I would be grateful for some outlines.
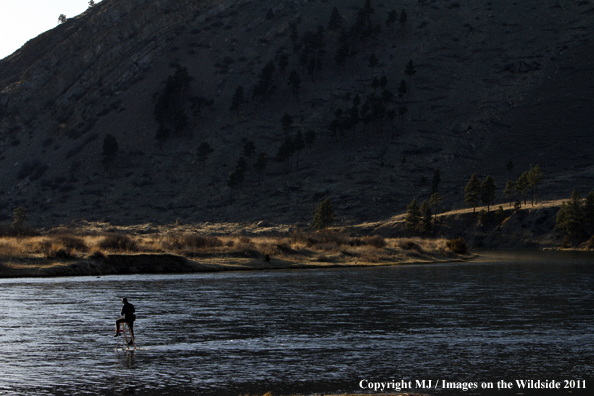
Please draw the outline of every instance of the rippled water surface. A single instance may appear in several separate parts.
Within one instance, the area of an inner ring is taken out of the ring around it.
[[[359,381],[440,380],[454,381],[585,380],[590,389],[572,394],[594,394],[594,263],[588,255],[570,259],[551,255],[529,260],[496,257],[488,262],[424,266],[172,275],[152,275],[35,279],[0,279],[0,394],[184,394],[217,395],[262,394],[272,389],[276,394],[360,392]],[[139,350],[134,353],[115,352],[119,339],[113,339],[113,323],[121,307],[119,297],[127,296],[137,309],[136,333]],[[454,391],[424,390],[430,394],[458,394]],[[518,391],[496,392],[500,395],[516,395]],[[483,390],[463,394],[490,394]],[[554,395],[569,394],[557,390]]]

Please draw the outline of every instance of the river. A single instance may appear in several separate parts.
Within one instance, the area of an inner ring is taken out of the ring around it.
[[[492,253],[474,262],[391,267],[237,272],[178,275],[148,275],[19,279],[0,279],[0,394],[70,395],[75,394],[106,395],[196,394],[200,395],[279,394],[319,394],[369,391],[366,387],[375,382],[417,385],[416,381],[425,380],[426,389],[415,389],[431,395],[545,395],[593,395],[594,383],[594,259],[589,255]],[[113,338],[113,321],[119,316],[120,298],[126,296],[137,308],[135,328],[139,350],[133,353],[115,352],[122,340]],[[562,389],[551,391],[519,389],[516,380],[559,381]],[[513,388],[497,391],[498,380],[513,384]],[[462,391],[463,383],[476,383],[479,389]],[[445,380],[453,389],[442,389]]]

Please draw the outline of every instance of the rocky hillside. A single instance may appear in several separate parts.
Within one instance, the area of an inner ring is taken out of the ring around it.
[[[376,0],[310,1],[234,0],[106,0],[34,39],[0,63],[0,217],[7,221],[17,205],[27,208],[31,224],[49,226],[75,219],[108,220],[114,223],[235,221],[310,222],[314,207],[325,197],[333,201],[342,224],[383,219],[403,211],[412,198],[428,199],[434,169],[441,170],[440,190],[449,208],[463,207],[463,188],[472,173],[495,176],[500,195],[506,180],[540,163],[544,174],[541,198],[567,197],[573,188],[591,191],[594,172],[591,149],[594,145],[592,102],[594,95],[594,2],[549,0],[497,1]],[[316,139],[298,152],[286,154],[286,138],[314,131]],[[102,155],[106,134],[115,136],[118,148],[113,157]],[[246,158],[244,179],[228,179],[241,156]],[[270,158],[261,176],[252,166],[261,152]],[[204,141],[214,150],[203,163],[196,151]],[[243,86],[243,101],[231,111],[234,94]],[[253,156],[244,153],[246,142],[254,142]],[[290,85],[290,76],[297,74],[300,84]],[[333,7],[340,12],[330,25]],[[404,73],[411,60],[414,73]],[[505,165],[511,160],[514,166],[510,173]]]

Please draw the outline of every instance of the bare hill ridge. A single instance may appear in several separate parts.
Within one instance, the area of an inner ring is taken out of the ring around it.
[[[463,188],[472,173],[495,176],[500,195],[506,180],[539,163],[544,171],[541,198],[553,199],[567,196],[574,187],[589,192],[594,179],[592,117],[594,50],[591,34],[594,23],[594,3],[587,1],[427,1],[425,7],[413,0],[370,2],[373,12],[368,14],[370,34],[353,29],[365,1],[274,1],[104,0],[84,13],[33,39],[12,55],[0,61],[0,217],[8,219],[16,206],[26,206],[33,224],[52,225],[76,219],[109,220],[116,223],[234,221],[308,222],[321,198],[331,198],[342,223],[380,220],[402,212],[412,198],[428,199],[434,169],[440,169],[446,208],[463,207]],[[180,104],[188,119],[185,126],[165,140],[155,140],[159,125],[153,113],[168,78],[185,67],[190,79]],[[263,151],[270,159],[261,179],[251,166],[240,186],[230,189],[228,179],[244,149],[245,139],[254,142],[256,150],[248,165]],[[273,161],[286,137],[315,130],[316,140],[297,155],[286,161]],[[338,7],[350,52],[343,65],[334,60],[342,42],[340,30],[328,29],[332,8]],[[266,63],[271,62],[276,66],[270,81],[276,91],[252,96]],[[108,132],[117,138],[119,149],[111,167],[103,165],[103,140]],[[214,149],[203,167],[195,151],[205,141]],[[336,124],[351,114],[356,94],[360,97],[356,123]],[[406,23],[385,24],[390,11],[406,12]],[[241,84],[246,102],[230,111],[233,94]],[[287,80],[294,69],[301,79],[297,97]],[[317,48],[304,55],[318,33],[323,26],[322,51]],[[284,113],[291,115],[293,124],[285,132],[280,121]],[[385,76],[387,95],[372,81]],[[410,89],[400,99],[397,93],[403,79]],[[410,77],[403,72],[411,59],[416,73]],[[289,57],[285,71],[279,64],[283,53]],[[511,160],[515,166],[510,175],[504,165]],[[370,55],[377,57],[377,65],[370,67]],[[365,101],[371,109],[364,114]]]

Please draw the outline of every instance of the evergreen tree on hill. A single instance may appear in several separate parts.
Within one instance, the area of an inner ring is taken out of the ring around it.
[[[412,60],[408,60],[410,61],[406,64],[405,71],[405,73],[408,77],[409,80],[408,85],[408,94],[410,97],[412,83],[411,78],[416,74],[416,70],[415,68]]]
[[[284,75],[286,69],[289,64],[289,55],[283,52],[280,56],[278,63],[279,71]]]
[[[509,174],[509,175],[511,179],[511,174],[514,167],[514,165],[512,161],[511,160],[506,164],[506,168]]]
[[[540,165],[536,164],[528,173],[527,178],[528,183],[528,187],[531,191],[531,202],[533,206],[535,202],[538,203],[538,185],[542,182],[543,178],[542,169],[541,171]]]
[[[496,185],[494,180],[492,176],[487,176],[483,182],[481,186],[481,202],[487,205],[487,212],[489,212],[491,203],[493,203],[496,198]]]
[[[254,154],[255,154],[256,148],[254,142],[250,140],[244,139],[243,142],[244,142],[243,153],[246,158],[247,156],[248,162],[248,167],[252,166],[251,165],[251,159]]]
[[[386,22],[385,20],[386,27],[390,29],[391,32],[393,29],[393,27],[398,18],[398,15],[396,10],[394,9],[388,12]]]
[[[581,236],[584,220],[583,205],[582,198],[578,191],[574,190],[569,200],[563,203],[557,215],[556,222],[556,226],[572,238],[578,238]]]
[[[476,213],[476,206],[480,203],[481,183],[476,173],[471,176],[471,177],[465,188],[465,200],[467,207],[473,207],[473,213]]]
[[[273,82],[274,73],[276,69],[274,65],[273,61],[269,61],[263,68],[259,76],[259,79],[252,91],[252,96],[255,98],[265,98],[272,94],[276,91],[276,86]]]
[[[202,142],[199,146],[197,150],[197,153],[198,161],[202,163],[203,173],[205,172],[205,164],[207,160],[209,155],[214,151],[211,147],[207,142]]]
[[[506,185],[503,191],[505,197],[509,199],[510,207],[512,206],[512,199],[515,193],[516,185],[513,181],[509,180],[510,181],[507,181]]]
[[[324,199],[318,206],[314,214],[313,223],[314,227],[318,230],[322,230],[328,227],[333,224],[336,218],[332,202],[328,199]]]
[[[292,89],[293,96],[296,98],[297,103],[299,103],[299,92],[300,88],[301,80],[297,71],[296,70],[292,70],[289,76],[288,83],[288,84]]]
[[[258,175],[258,185],[260,185],[265,168],[267,167],[268,159],[267,155],[264,153],[260,153],[254,164],[254,169],[257,171]]]
[[[432,216],[433,216],[431,211],[430,206],[426,201],[423,201],[419,209],[421,216],[421,224],[424,232],[427,233],[431,233],[432,231]]]
[[[281,117],[281,122],[282,128],[285,134],[285,137],[288,137],[288,134],[293,124],[293,117],[292,117],[287,113],[286,113]]]
[[[244,90],[243,86],[239,85],[236,89],[233,95],[230,110],[235,110],[239,115],[240,106],[245,102],[244,95]]]
[[[405,226],[408,231],[414,232],[418,230],[421,220],[422,214],[415,198],[413,200],[409,206],[407,206],[407,211],[405,217]]]
[[[402,27],[402,33],[404,37],[404,28],[407,22],[408,18],[405,10],[403,9],[399,17],[399,22]]]
[[[187,68],[177,68],[176,72],[168,77],[164,91],[158,96],[154,111],[155,120],[161,125],[178,133],[182,132],[187,125],[188,119],[185,110],[186,97],[189,91],[192,78],[189,76]]]
[[[430,196],[429,205],[434,208],[434,223],[437,223],[437,216],[439,207],[442,203],[443,201],[443,197],[438,193],[440,192],[436,192]]]
[[[526,205],[527,199],[527,194],[529,186],[529,173],[527,172],[523,172],[518,179],[516,183],[516,188],[515,186],[516,191],[520,196],[520,200],[523,195],[524,201],[524,205]]]
[[[588,226],[590,233],[594,235],[594,192],[591,191],[587,196],[583,211],[584,215],[584,223]]]
[[[334,31],[339,30],[342,26],[342,17],[337,7],[334,7],[332,10],[328,26],[329,30],[333,30]]]
[[[18,206],[20,207],[15,208],[13,212],[13,220],[12,227],[16,229],[21,229],[25,226],[24,225],[28,218],[27,210],[23,207]]]
[[[299,156],[300,152],[304,147],[305,149],[305,143],[303,134],[301,130],[299,130],[296,135],[295,139],[293,141],[295,151],[297,156],[296,157],[296,168],[298,171],[299,167]]]

